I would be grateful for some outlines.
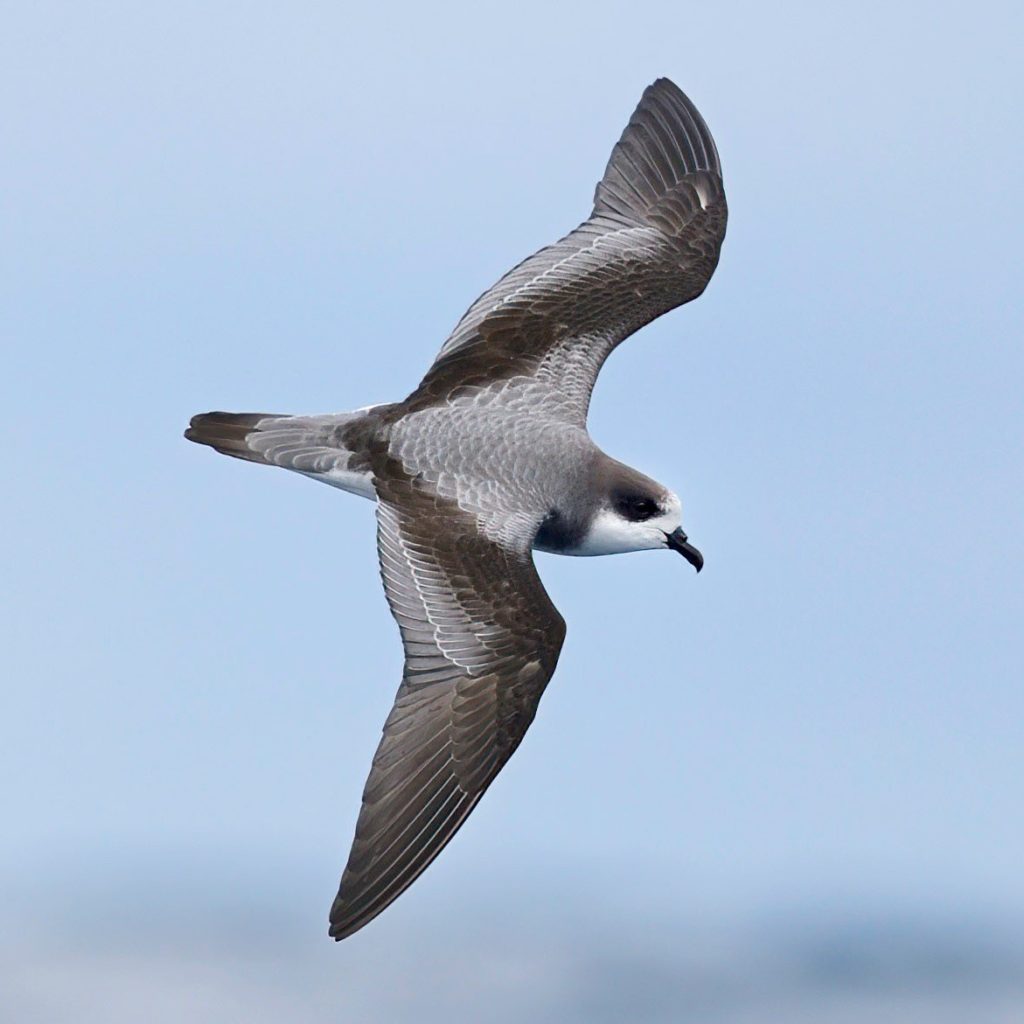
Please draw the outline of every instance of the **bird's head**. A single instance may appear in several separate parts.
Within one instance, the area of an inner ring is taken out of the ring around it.
[[[675,493],[635,470],[610,460],[599,492],[601,496],[580,548],[580,554],[608,554],[665,548],[679,552],[699,572],[703,566],[703,556],[689,541],[681,526],[682,508],[680,500]]]

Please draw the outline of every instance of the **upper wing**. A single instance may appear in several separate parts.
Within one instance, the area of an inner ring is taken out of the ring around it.
[[[613,153],[596,192],[592,217],[560,241],[541,250],[510,271],[471,306],[441,350],[433,366],[409,401],[413,408],[442,402],[457,388],[515,376],[546,376],[571,404],[573,417],[584,422],[591,392],[602,363],[615,346],[646,323],[701,294],[715,270],[725,232],[727,211],[717,150],[705,122],[688,98],[666,78],[648,87]]]
[[[378,473],[378,549],[385,590],[406,650],[403,679],[367,780],[353,845],[330,916],[330,934],[338,940],[352,934],[378,914],[410,885],[448,843],[522,739],[558,660],[566,625],[541,584],[526,544],[516,551],[482,536],[473,517],[402,476],[398,479]]]

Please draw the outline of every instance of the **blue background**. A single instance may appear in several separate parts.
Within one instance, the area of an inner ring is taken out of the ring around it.
[[[0,39],[0,312],[3,420],[0,783],[6,838],[0,849],[0,1018],[14,1022],[431,1021],[998,1022],[1024,1020],[1024,645],[1021,640],[1024,483],[1022,468],[1020,6],[1000,3],[415,5],[44,2],[8,9]],[[323,413],[401,397],[413,387],[466,305],[508,267],[586,217],[595,181],[645,84],[669,75],[699,104],[721,151],[732,217],[720,267],[704,298],[647,328],[610,358],[595,395],[590,429],[603,448],[677,489],[706,571],[658,554],[588,560],[538,556],[542,576],[570,626],[560,669],[524,745],[448,851],[383,918],[338,947],[326,938],[326,913],[348,849],[365,773],[400,674],[400,646],[377,579],[371,504],[293,476],[215,457],[180,438],[190,414],[212,408]]]

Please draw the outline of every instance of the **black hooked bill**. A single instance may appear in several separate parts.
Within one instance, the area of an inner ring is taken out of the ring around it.
[[[688,542],[687,536],[681,527],[666,535],[668,547],[680,553],[695,569],[699,573],[703,567],[704,561],[701,552]]]

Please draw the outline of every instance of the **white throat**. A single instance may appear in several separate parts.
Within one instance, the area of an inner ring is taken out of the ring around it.
[[[591,522],[589,530],[577,547],[564,553],[576,556],[596,556],[662,548],[666,547],[666,535],[677,529],[681,524],[681,505],[676,495],[669,495],[666,513],[642,522],[634,522],[627,520],[611,509],[601,509]]]

